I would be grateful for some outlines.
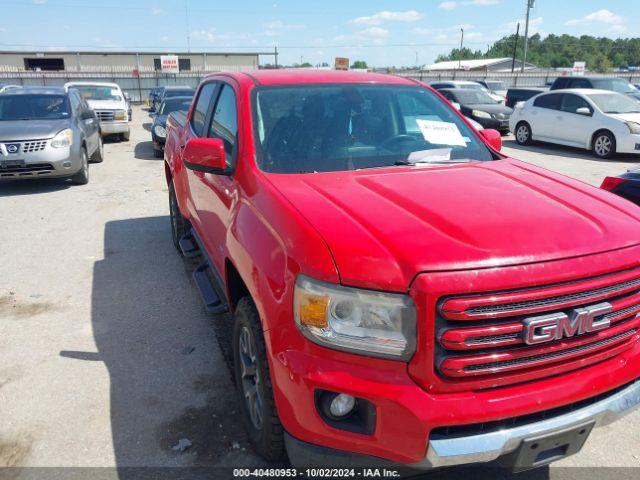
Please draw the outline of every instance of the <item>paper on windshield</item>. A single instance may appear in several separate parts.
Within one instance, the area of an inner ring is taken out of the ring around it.
[[[459,146],[466,146],[466,143],[458,128],[454,123],[419,119],[415,119],[425,140],[432,144]]]

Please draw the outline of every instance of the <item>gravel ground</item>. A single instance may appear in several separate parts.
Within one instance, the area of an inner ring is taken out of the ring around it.
[[[227,465],[256,466],[264,464],[251,451],[241,425],[230,375],[214,333],[222,320],[207,316],[190,278],[191,267],[177,255],[171,242],[162,159],[153,159],[147,112],[136,106],[130,143],[106,143],[106,161],[90,167],[91,183],[84,187],[70,186],[66,181],[29,181],[0,184],[0,416],[0,466],[27,467],[163,467]],[[638,163],[632,157],[603,162],[577,150],[547,146],[518,147],[512,138],[505,138],[505,153],[599,186],[605,174],[617,174]],[[581,454],[561,462],[560,466],[640,466],[640,412],[612,426],[596,431]],[[535,478],[564,477],[558,467],[537,471]],[[171,447],[188,438],[192,446],[181,453]],[[13,478],[19,478],[19,470],[12,469]]]

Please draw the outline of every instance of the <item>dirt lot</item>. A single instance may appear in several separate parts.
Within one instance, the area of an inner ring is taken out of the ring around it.
[[[0,466],[63,467],[147,467],[228,465],[249,466],[262,464],[249,448],[240,422],[233,386],[214,331],[223,320],[207,316],[190,278],[190,268],[176,253],[170,239],[166,190],[162,160],[153,159],[149,133],[150,119],[146,111],[136,107],[131,142],[106,144],[106,162],[90,166],[91,184],[76,188],[63,181],[36,181],[0,184],[0,417]],[[603,162],[577,150],[548,146],[518,147],[512,139],[505,139],[506,153],[598,186],[606,174],[617,174],[640,162],[632,157]],[[640,466],[640,411],[624,421],[595,432],[582,453],[561,463],[567,466]],[[171,448],[184,437],[194,444],[181,454]],[[560,477],[558,466],[536,473],[536,477]]]

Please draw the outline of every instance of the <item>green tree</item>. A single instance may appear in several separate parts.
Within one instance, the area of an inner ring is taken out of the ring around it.
[[[367,69],[368,67],[366,61],[360,60],[355,60],[351,66],[352,69]]]

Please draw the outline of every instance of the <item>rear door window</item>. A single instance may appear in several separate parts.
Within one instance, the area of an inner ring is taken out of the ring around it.
[[[217,82],[212,82],[204,85],[201,89],[195,107],[191,121],[191,126],[195,134],[200,137],[203,136],[206,122],[207,116],[212,105],[215,91],[217,86]]]
[[[534,106],[536,107],[555,110],[560,110],[560,105],[562,94],[549,94],[547,95],[543,95],[536,98],[534,102]]]

